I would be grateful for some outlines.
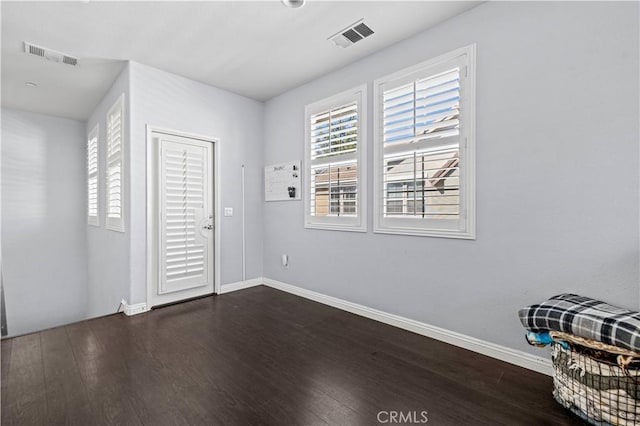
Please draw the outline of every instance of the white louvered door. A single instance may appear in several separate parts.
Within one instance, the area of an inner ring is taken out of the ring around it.
[[[159,262],[157,300],[162,304],[213,292],[213,254],[214,246],[213,169],[213,147],[211,143],[194,139],[169,135],[161,135],[159,139],[159,189],[158,205],[159,209],[158,252]]]

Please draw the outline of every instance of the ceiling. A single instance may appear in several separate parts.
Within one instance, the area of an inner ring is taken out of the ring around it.
[[[84,0],[75,2],[1,2],[2,52],[2,106],[82,120],[86,119],[115,79],[127,60],[135,61],[255,99],[264,101],[326,73],[342,67],[476,6],[480,2],[385,1],[331,1],[309,0],[303,8],[289,9],[279,1],[141,2],[101,2]],[[375,31],[373,35],[347,48],[336,47],[328,38],[361,18]],[[23,40],[80,58],[78,67],[51,62],[23,53]],[[26,87],[26,81],[36,82],[38,87]]]

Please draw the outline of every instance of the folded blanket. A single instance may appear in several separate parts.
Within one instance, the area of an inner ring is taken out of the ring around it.
[[[627,310],[613,306],[601,301],[572,294],[561,294],[539,304],[535,304],[524,308],[519,311],[520,321],[527,330],[535,332],[554,331],[560,331],[635,351],[640,351],[640,312]]]
[[[539,332],[528,331],[525,336],[526,340],[530,345],[540,347],[544,347],[554,342],[554,341],[559,344],[566,349],[570,349],[569,343],[563,340],[558,339],[556,340],[551,336],[549,331],[545,331]]]
[[[525,336],[526,339],[529,344],[534,346],[543,347],[554,342],[548,331],[536,332],[528,331]]]

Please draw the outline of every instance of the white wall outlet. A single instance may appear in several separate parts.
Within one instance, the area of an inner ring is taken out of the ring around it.
[[[231,207],[225,207],[224,210],[224,215],[225,217],[229,217],[233,216],[233,208]]]

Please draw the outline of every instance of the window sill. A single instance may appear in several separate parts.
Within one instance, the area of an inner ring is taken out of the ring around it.
[[[305,223],[304,228],[307,229],[314,229],[323,230],[340,231],[355,232],[366,233],[367,231],[366,226],[356,226],[348,225],[344,226],[327,224]]]
[[[476,238],[475,232],[465,232],[450,230],[437,230],[431,229],[409,228],[398,228],[378,227],[374,229],[373,233],[411,236],[432,237],[458,239],[475,240]]]
[[[107,225],[104,227],[108,230],[124,233],[125,233],[125,231],[124,226],[108,225]]]

